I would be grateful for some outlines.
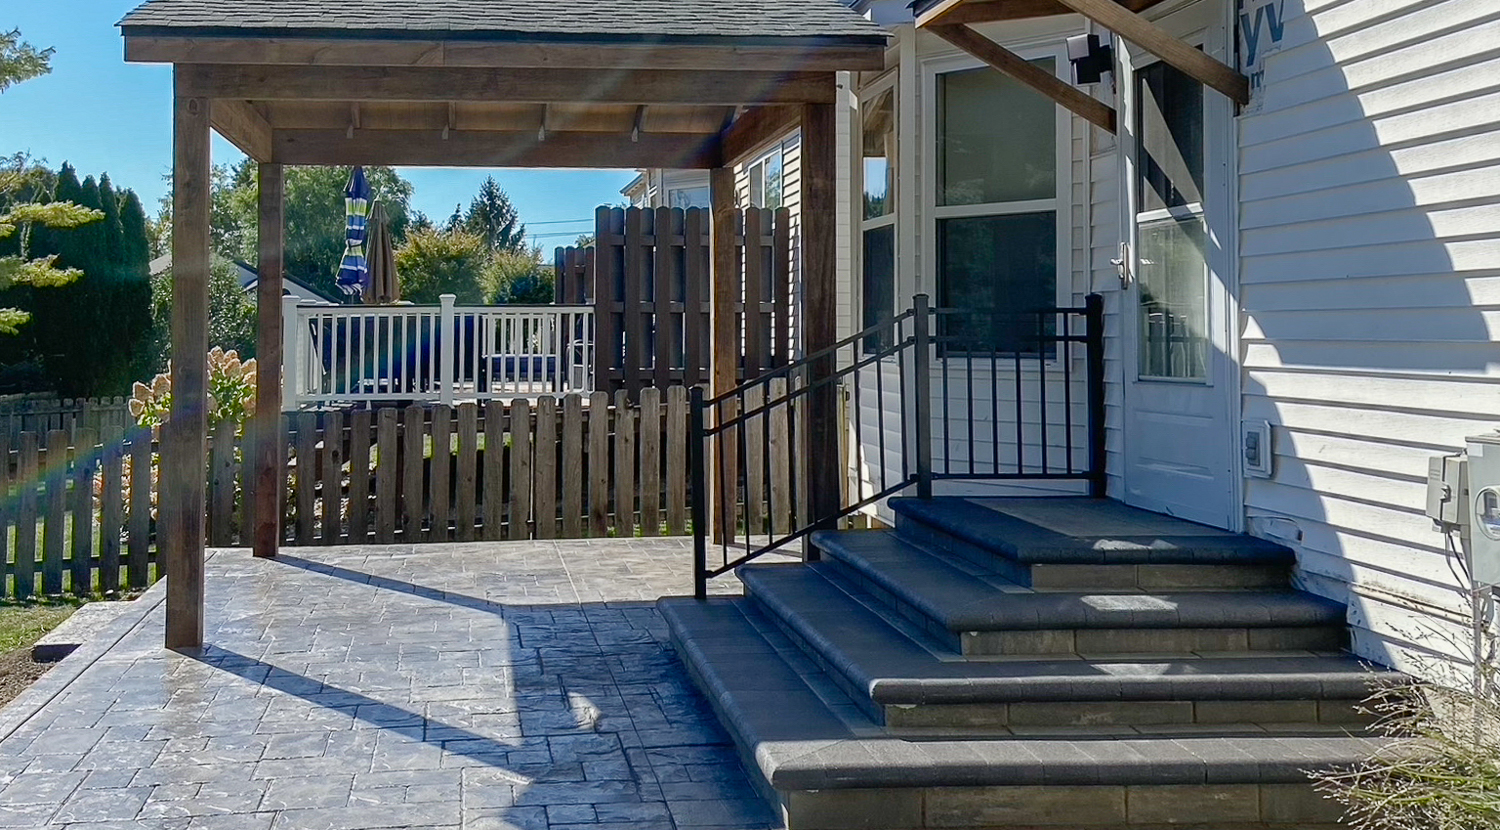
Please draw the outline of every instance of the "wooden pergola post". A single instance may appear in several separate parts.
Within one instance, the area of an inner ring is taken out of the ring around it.
[[[280,541],[282,492],[285,485],[283,450],[280,429],[282,402],[283,327],[282,308],[284,253],[284,172],[281,164],[261,163],[259,167],[257,377],[257,406],[251,427],[254,438],[253,471],[252,547],[255,557],[275,557]]]
[[[734,168],[727,164],[710,170],[710,198],[712,218],[711,297],[710,398],[722,395],[736,386],[740,358],[739,329],[735,308],[740,298],[739,255],[736,240],[738,211]],[[735,512],[738,472],[735,434],[728,431],[717,446],[725,447],[725,453],[710,453],[711,460],[721,455],[718,465],[710,461],[710,469],[715,471],[708,484],[715,509],[710,517],[714,538],[726,541],[732,541],[736,524]],[[735,417],[732,402],[727,406],[719,406],[709,413],[710,422]]]
[[[833,104],[811,103],[802,105],[802,269],[803,299],[801,320],[804,353],[810,356],[831,347],[837,342],[836,206],[837,146],[835,111]],[[808,381],[811,386],[807,411],[806,463],[810,517],[831,528],[841,507],[840,426],[838,415],[838,385],[832,378],[836,357],[830,354],[811,363]],[[816,549],[807,544],[804,555],[809,559],[817,559]]]
[[[167,585],[165,646],[175,649],[201,648],[204,636],[204,586],[205,518],[207,479],[207,420],[206,401],[210,243],[210,99],[184,95],[181,73],[175,75],[173,196],[172,409],[163,433],[158,542],[165,565]]]

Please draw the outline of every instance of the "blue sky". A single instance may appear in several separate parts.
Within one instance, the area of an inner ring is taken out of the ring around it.
[[[51,3],[0,3],[0,29],[21,28],[23,39],[39,47],[56,47],[52,74],[12,87],[0,95],[0,155],[24,150],[55,167],[68,160],[84,175],[108,172],[117,186],[135,189],[152,213],[165,190],[164,176],[171,164],[171,67],[125,63],[117,23],[139,0],[55,0]],[[446,218],[460,202],[466,207],[486,175],[493,175],[510,196],[531,231],[546,248],[570,242],[575,235],[591,230],[594,207],[621,201],[619,191],[635,174],[630,171],[548,171],[402,168],[402,172],[415,186],[414,207],[436,218]],[[234,163],[243,156],[215,135],[214,162]],[[583,220],[569,224],[544,224],[570,220]]]

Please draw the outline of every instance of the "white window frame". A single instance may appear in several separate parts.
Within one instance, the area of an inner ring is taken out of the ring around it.
[[[886,227],[893,227],[893,306],[890,310],[893,316],[902,312],[907,306],[902,293],[907,281],[901,273],[901,252],[903,247],[899,225],[902,179],[900,124],[902,112],[897,72],[890,72],[860,90],[858,94],[859,109],[855,119],[856,165],[858,179],[854,194],[856,202],[853,208],[858,219],[859,237],[857,244],[856,268],[851,275],[857,301],[854,311],[857,316],[856,332],[865,328],[864,267],[864,236],[866,232]],[[863,151],[864,114],[866,105],[874,102],[887,91],[891,94],[896,127],[894,133],[896,144],[889,156],[888,163],[894,172],[890,184],[892,191],[888,196],[891,207],[890,212],[878,218],[868,219],[864,218],[865,169]]]
[[[921,68],[923,106],[922,119],[924,139],[921,169],[924,184],[921,190],[923,223],[922,272],[931,276],[923,281],[923,287],[937,303],[939,283],[937,240],[939,221],[944,219],[1019,214],[1052,210],[1057,218],[1056,249],[1055,302],[1059,308],[1075,305],[1072,278],[1075,264],[1072,257],[1073,157],[1073,121],[1070,111],[1054,104],[1056,123],[1055,197],[1049,199],[957,206],[939,206],[938,201],[938,75],[987,67],[983,62],[965,54],[959,53],[924,59]],[[1044,41],[1027,44],[1006,44],[1008,48],[1027,61],[1052,57],[1058,78],[1068,81],[1069,66],[1064,43],[1055,36]]]
[[[784,207],[786,203],[786,147],[789,140],[779,140],[745,166],[746,174],[746,201],[748,205],[756,207],[765,207],[765,205],[756,203],[753,197],[755,176],[759,175],[761,179],[761,190],[763,196],[765,191],[765,167],[773,157],[779,158],[781,165],[782,176],[780,202],[776,207]]]

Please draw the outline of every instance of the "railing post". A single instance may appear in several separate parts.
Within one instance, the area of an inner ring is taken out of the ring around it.
[[[921,293],[914,296],[913,317],[914,347],[913,380],[914,436],[918,498],[930,500],[933,496],[933,479],[932,460],[930,370],[931,326],[932,315],[927,294]]]
[[[305,326],[298,313],[298,298],[285,295],[282,299],[282,411],[296,411],[300,405],[300,395],[303,383],[303,370],[308,357],[299,347],[306,337]]]
[[[439,335],[437,339],[439,374],[439,401],[442,405],[451,406],[454,401],[454,388],[457,382],[456,362],[457,354],[457,341],[455,305],[457,296],[451,294],[441,294],[440,299],[441,305],[439,327]]]
[[[690,404],[689,415],[688,445],[690,480],[690,505],[694,542],[694,596],[699,599],[707,599],[707,516],[706,466],[707,458],[704,446],[706,439],[704,432],[704,402],[702,386],[693,386],[689,391]]]
[[[1107,468],[1104,345],[1104,310],[1103,297],[1097,293],[1086,296],[1086,336],[1090,496],[1103,499],[1107,494]]]

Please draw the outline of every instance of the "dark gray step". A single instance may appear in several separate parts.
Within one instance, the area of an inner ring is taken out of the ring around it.
[[[1242,830],[1246,827],[1313,830],[1337,827],[1338,807],[1317,797],[1305,771],[1346,767],[1366,758],[1384,745],[1380,739],[1327,735],[1219,735],[1106,737],[909,740],[892,735],[811,689],[818,678],[792,668],[783,656],[796,649],[764,622],[746,599],[703,601],[669,598],[658,602],[681,657],[735,741],[750,769],[774,792],[790,828],[963,828],[1061,825],[1103,828],[1187,823],[1201,830]]]
[[[1292,551],[1277,544],[1137,510],[1112,501],[1072,498],[996,499],[943,498],[928,500],[901,498],[890,500],[900,535],[926,548],[955,554],[996,571],[1011,580],[1033,588],[1076,587],[1083,580],[1089,590],[1155,589],[1172,588],[1251,587],[1279,577],[1296,561]],[[1200,566],[1205,569],[1195,583],[1192,569],[1181,566]],[[1251,573],[1231,575],[1236,568],[1249,568]]]
[[[1030,591],[1007,580],[1003,575],[964,560],[935,555],[890,531],[848,531],[815,533],[813,542],[860,586],[946,644],[969,655],[1077,651],[1081,653],[1338,649],[1344,645],[1345,608],[1338,603],[1289,589],[1222,592],[1095,594]]]
[[[1106,660],[1036,660],[995,662],[944,660],[824,577],[825,565],[771,565],[742,567],[740,575],[754,600],[876,721],[897,727],[961,727],[1014,730],[1041,727],[1186,725],[1236,723],[1329,725],[1362,722],[1355,708],[1381,681],[1397,675],[1373,672],[1351,657],[1313,655],[1183,659],[1162,661]]]

